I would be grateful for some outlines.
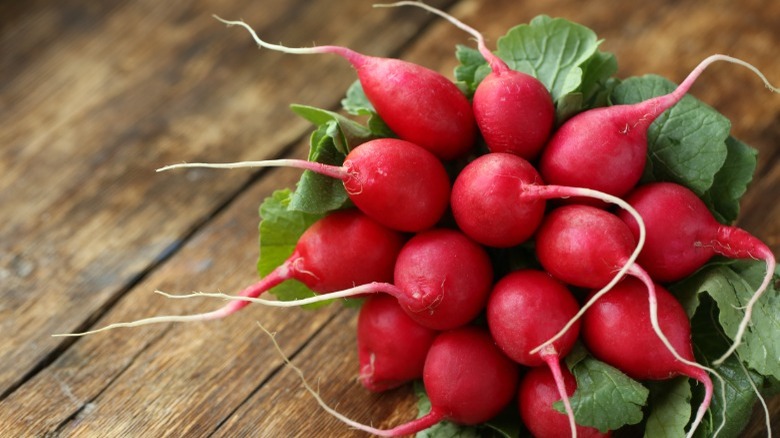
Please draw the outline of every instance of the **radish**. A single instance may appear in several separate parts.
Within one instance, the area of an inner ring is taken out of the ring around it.
[[[683,375],[700,381],[705,386],[705,397],[687,435],[691,436],[701,421],[711,402],[713,391],[713,385],[706,368],[695,362],[691,340],[691,328],[686,312],[674,296],[660,285],[655,286],[658,314],[658,323],[680,357],[672,356],[662,344],[656,334],[647,328],[651,316],[642,298],[646,293],[646,286],[634,278],[626,278],[598,300],[586,311],[582,321],[582,337],[589,350],[596,358],[617,368],[633,379],[661,380]]]
[[[744,61],[724,55],[716,54],[703,60],[673,92],[635,104],[595,108],[579,113],[567,121],[554,133],[542,152],[539,164],[540,173],[548,183],[591,188],[621,197],[630,191],[638,182],[645,167],[647,152],[647,129],[658,116],[678,102],[686,93],[702,72],[713,62],[726,61],[745,66],[757,74],[771,91],[780,92],[754,66]]]
[[[359,145],[347,155],[342,166],[337,166],[297,159],[285,159],[212,164],[208,163],[184,163],[162,167],[159,171],[181,168],[197,167],[220,168],[261,167],[294,167],[312,171],[341,180],[351,201],[363,212],[381,224],[399,231],[414,232],[430,228],[438,222],[448,207],[450,192],[450,180],[442,162],[428,151],[408,141],[390,138],[378,138]]]
[[[745,314],[739,326],[734,342],[728,351],[714,363],[719,364],[737,348],[751,318],[753,306],[771,283],[776,264],[775,257],[768,246],[742,229],[718,223],[701,199],[691,190],[681,185],[668,182],[658,182],[640,186],[629,194],[626,200],[641,214],[647,227],[647,240],[637,259],[655,281],[671,282],[680,280],[690,275],[717,254],[731,258],[764,260],[768,268],[763,281],[745,307]],[[618,213],[633,233],[639,231],[633,217]]]
[[[287,260],[260,281],[242,290],[239,295],[243,297],[257,297],[282,282],[291,279],[298,280],[315,292],[324,294],[355,285],[379,281],[391,281],[396,259],[405,241],[403,234],[380,225],[354,208],[330,213],[310,226],[300,237],[293,252]],[[207,313],[177,316],[159,316],[126,323],[115,323],[99,329],[71,335],[84,335],[120,327],[132,327],[155,323],[201,321],[219,319],[233,314],[250,303],[247,301],[232,301],[221,308]]]
[[[445,331],[438,335],[431,346],[425,361],[423,377],[423,383],[431,404],[430,412],[421,417],[391,429],[382,430],[356,422],[330,408],[306,382],[301,371],[293,367],[303,380],[304,386],[325,410],[350,426],[375,435],[389,437],[411,435],[446,420],[465,425],[478,425],[491,419],[510,403],[515,394],[519,377],[518,366],[497,348],[487,330],[477,327],[467,326]]]
[[[555,108],[551,94],[544,84],[533,76],[512,69],[499,57],[486,48],[482,34],[449,14],[420,2],[402,1],[396,3],[377,6],[397,6],[408,5],[420,7],[444,18],[473,36],[477,41],[479,51],[487,61],[492,71],[480,83],[477,87],[472,100],[474,116],[483,138],[491,152],[506,152],[515,154],[529,160],[536,158],[550,136],[555,120]]]
[[[435,340],[426,359],[423,379],[424,385],[432,406],[431,412],[411,424],[419,421],[416,430],[423,424],[429,425],[447,419],[460,424],[473,425],[482,423],[496,416],[512,399],[516,393],[519,374],[518,367],[498,349],[487,330],[475,327],[463,327],[440,334]],[[397,435],[413,432],[400,426],[394,429]]]
[[[406,313],[417,323],[435,330],[447,330],[462,326],[472,321],[485,307],[493,280],[493,268],[486,250],[458,230],[442,228],[428,230],[417,234],[410,239],[399,252],[394,271],[394,283],[375,282],[319,296],[289,301],[279,301],[228,295],[220,293],[198,293],[193,295],[246,301],[277,307],[294,307],[339,298],[359,296],[365,294],[384,292],[396,298]],[[169,296],[173,298],[188,298],[192,295]]]
[[[552,372],[547,367],[533,367],[521,379],[518,392],[518,404],[519,412],[524,424],[535,438],[554,438],[566,436],[570,433],[570,425],[565,416],[553,408],[553,404],[561,398],[557,384]],[[595,428],[576,425],[576,435],[581,438],[595,438],[611,436],[611,432],[601,433]],[[571,396],[577,388],[577,382],[567,367],[562,367],[561,372],[567,396]]]
[[[357,324],[357,342],[360,367],[359,381],[363,386],[372,391],[379,392],[394,388],[422,377],[425,360],[429,349],[438,332],[420,325],[410,318],[391,295],[377,294],[367,299],[361,306]]]
[[[639,279],[646,287],[649,305],[650,323],[653,330],[672,355],[680,360],[684,360],[678,353],[662,331],[658,321],[657,301],[654,283],[645,270],[631,259],[636,253],[634,237],[626,224],[616,215],[596,207],[578,204],[573,204],[560,207],[548,213],[536,234],[536,254],[543,268],[553,276],[570,285],[588,288],[602,288],[589,299],[575,316],[556,335],[534,349],[533,353],[539,351],[564,334],[587,309],[610,289],[626,273]]]
[[[452,188],[450,202],[453,215],[460,229],[471,238],[484,245],[495,247],[509,247],[519,245],[531,237],[543,219],[546,206],[545,199],[573,197],[591,198],[619,205],[641,225],[642,219],[627,202],[614,196],[588,189],[549,185],[544,185],[541,177],[534,167],[524,158],[512,154],[496,152],[482,155],[465,166],[456,178]]]
[[[565,286],[546,272],[528,269],[512,272],[497,282],[489,298],[486,313],[489,330],[499,348],[509,357],[520,364],[531,367],[547,364],[553,375],[568,416],[572,435],[576,436],[576,426],[559,360],[570,352],[579,335],[579,321],[567,329],[563,336],[536,353],[530,353],[531,349],[558,332],[579,311],[579,303]]]
[[[450,329],[466,324],[472,320],[484,309],[493,281],[493,270],[489,256],[483,248],[459,231],[447,229],[440,229],[418,234],[410,239],[400,252],[395,267],[394,282],[397,290],[405,293],[388,291],[396,297],[410,316],[420,324],[438,330]]]
[[[586,205],[573,204],[559,207],[549,212],[545,217],[536,234],[536,253],[541,264],[547,272],[566,283],[579,287],[594,288],[601,287],[611,279],[619,267],[624,266],[629,255],[636,245],[634,237],[630,230],[616,215],[598,208]],[[634,265],[627,272],[639,276],[645,271]]]
[[[214,17],[228,25],[239,25],[249,31],[255,42],[261,47],[292,54],[333,53],[346,59],[355,69],[366,96],[386,124],[401,138],[420,145],[444,161],[463,157],[473,149],[476,138],[476,128],[471,104],[455,84],[440,73],[410,62],[394,59],[366,56],[344,47],[327,45],[304,48],[291,48],[266,42],[260,39],[253,29],[243,21],[227,21]]]

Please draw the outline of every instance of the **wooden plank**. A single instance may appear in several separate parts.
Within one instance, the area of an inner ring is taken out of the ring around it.
[[[151,267],[181,245],[181,240],[245,185],[252,172],[223,173],[219,178],[205,178],[201,172],[156,174],[156,167],[178,161],[259,159],[277,155],[307,132],[309,125],[286,109],[291,102],[333,107],[355,75],[347,63],[334,56],[299,57],[258,50],[244,30],[226,28],[211,17],[212,13],[244,18],[270,37],[302,46],[317,38],[382,54],[392,53],[414,35],[426,17],[405,20],[400,14],[366,14],[371,8],[356,1],[342,3],[343,9],[324,20],[330,2],[283,2],[268,8],[253,2],[112,2],[96,5],[84,0],[68,0],[50,8],[42,3],[4,4],[0,41],[2,88],[0,151],[0,266],[3,279],[0,319],[4,331],[15,335],[0,339],[0,394],[9,394],[69,344],[48,334],[83,329]],[[317,81],[303,73],[307,70],[319,72]],[[369,34],[375,36],[370,45],[360,46]]]
[[[285,328],[284,340],[288,345],[299,346],[328,321],[336,309],[311,314],[297,308],[280,312],[270,308],[250,307],[226,320],[178,325],[162,324],[132,329],[122,329],[82,338],[52,363],[0,403],[0,436],[42,435],[60,430],[65,421],[73,418],[60,433],[80,435],[79,429],[116,436],[143,431],[155,435],[166,430],[208,431],[214,428],[280,366],[281,358],[268,346],[266,337],[258,335],[257,321]],[[156,289],[185,293],[195,290],[235,290],[257,280],[253,268],[257,258],[257,200],[282,184],[293,184],[295,172],[272,172],[215,219],[180,251],[179,255],[140,284],[97,322],[96,326],[150,316],[191,314],[210,310],[223,304],[213,300],[169,300],[151,293]]]
[[[315,342],[304,347],[302,352],[292,358],[293,364],[302,371],[309,384],[316,389],[324,401],[348,417],[381,428],[389,428],[415,418],[417,414],[416,400],[407,386],[379,394],[366,391],[357,380],[358,372],[356,344],[356,311],[340,312],[337,318],[316,335]],[[265,436],[365,436],[366,434],[344,426],[340,421],[322,411],[312,396],[303,389],[300,376],[289,367],[285,367],[235,412],[214,435],[220,437],[249,436],[260,433]],[[281,340],[284,330],[279,328],[280,345],[285,352],[289,350]]]

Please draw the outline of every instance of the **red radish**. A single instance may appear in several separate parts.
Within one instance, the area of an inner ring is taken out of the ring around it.
[[[470,162],[457,176],[452,188],[450,203],[453,215],[460,229],[467,235],[478,242],[491,247],[509,247],[521,244],[533,235],[543,218],[546,206],[545,199],[572,197],[591,198],[621,206],[641,224],[642,219],[627,202],[614,196],[588,189],[559,186],[545,185],[536,169],[525,159],[512,154],[496,152],[483,155]]]
[[[655,333],[649,329],[650,315],[643,299],[646,294],[646,286],[634,278],[626,278],[598,300],[585,314],[582,321],[582,337],[593,356],[617,368],[633,379],[663,380],[681,375],[697,379],[705,386],[705,398],[687,435],[692,435],[710,405],[713,392],[713,385],[706,368],[695,362],[691,340],[691,328],[686,312],[674,296],[661,286],[656,284],[658,322],[667,337],[682,358],[677,358],[669,353]]]
[[[305,48],[291,48],[266,42],[260,39],[252,28],[242,21],[227,21],[215,17],[227,25],[238,25],[247,29],[259,46],[281,52],[297,54],[333,53],[346,59],[355,69],[366,96],[386,124],[401,138],[417,144],[428,150],[444,161],[464,157],[474,148],[476,129],[472,108],[468,100],[455,84],[440,73],[413,63],[396,59],[383,58],[363,55],[345,47],[327,45]]]
[[[196,295],[253,302],[276,307],[292,307],[339,298],[382,292],[389,294],[396,298],[406,313],[419,324],[435,330],[447,330],[462,326],[470,322],[484,309],[493,282],[493,271],[491,261],[485,249],[457,230],[441,228],[429,230],[416,234],[402,248],[395,263],[394,284],[377,282],[366,284],[320,296],[290,301],[277,301],[226,295],[219,293],[200,293]],[[191,295],[181,295],[174,298],[188,297]]]
[[[487,61],[492,71],[480,82],[473,96],[473,111],[477,124],[488,147],[491,152],[506,152],[518,155],[530,161],[537,156],[549,138],[555,121],[555,110],[552,96],[544,84],[533,76],[511,69],[503,60],[487,49],[482,34],[464,23],[440,10],[419,2],[402,1],[382,6],[394,6],[409,5],[423,8],[444,18],[473,36],[477,41],[479,51]]]
[[[557,384],[551,371],[545,367],[533,367],[521,379],[518,392],[518,406],[523,423],[535,438],[556,438],[570,435],[570,425],[565,415],[553,408],[553,404],[561,399]],[[581,438],[598,438],[611,436],[611,432],[601,433],[595,428],[576,425],[576,435]],[[566,392],[569,397],[575,392],[577,385],[575,378],[567,368],[563,367],[561,371]]]
[[[244,297],[257,297],[282,282],[291,279],[298,280],[315,292],[324,294],[358,284],[364,284],[376,281],[388,281],[392,279],[396,259],[405,241],[404,235],[379,224],[356,209],[350,209],[330,213],[310,226],[299,238],[294,251],[284,263],[258,282],[242,290],[238,295]],[[111,324],[103,328],[79,334],[88,334],[119,327],[131,327],[162,322],[182,322],[220,319],[236,312],[247,305],[249,301],[232,301],[221,308],[207,313],[191,315],[153,317],[132,322]]]
[[[640,279],[646,288],[649,305],[650,321],[652,328],[671,354],[682,360],[659,326],[655,287],[654,283],[645,270],[631,259],[636,253],[634,237],[627,225],[614,214],[592,206],[574,204],[560,207],[547,214],[536,235],[536,254],[544,269],[555,277],[571,285],[589,288],[603,288],[589,299],[571,321],[555,336],[532,351],[537,352],[563,334],[593,303],[610,290],[617,280],[621,280],[623,272]]]
[[[731,258],[764,260],[768,268],[762,283],[745,307],[745,313],[732,346],[715,364],[719,364],[737,348],[751,318],[753,306],[770,284],[775,270],[776,260],[770,248],[758,239],[742,229],[718,223],[701,199],[691,190],[681,185],[667,182],[658,182],[640,186],[629,194],[626,200],[637,209],[645,221],[647,232],[645,245],[639,255],[638,260],[654,280],[661,282],[671,282],[680,280],[690,275],[717,254]],[[631,217],[618,213],[633,233],[638,231],[636,221]]]
[[[570,327],[563,336],[536,353],[529,353],[533,348],[553,336],[577,314],[580,306],[567,287],[544,271],[528,269],[512,272],[498,281],[490,295],[487,306],[487,321],[490,332],[499,348],[509,357],[522,365],[532,367],[547,364],[555,379],[568,416],[571,433],[576,436],[576,426],[559,360],[570,352],[579,335],[579,321]]]
[[[443,332],[437,336],[432,344],[425,362],[423,377],[423,383],[431,404],[431,410],[426,415],[394,428],[383,430],[362,424],[348,418],[327,406],[313,389],[303,381],[306,388],[317,400],[322,407],[340,420],[355,428],[375,435],[389,437],[411,435],[446,420],[465,425],[478,425],[491,419],[510,403],[516,393],[519,371],[517,365],[503,354],[495,345],[489,333],[485,329],[469,326]]]
[[[717,54],[703,60],[673,92],[635,104],[595,108],[578,114],[567,121],[555,132],[542,153],[539,165],[540,172],[548,183],[590,188],[621,197],[627,193],[637,184],[644,170],[647,153],[647,129],[658,116],[678,102],[687,92],[698,77],[713,62],[726,61],[745,66],[757,74],[772,91],[778,92],[754,66],[736,58]]]
[[[341,180],[352,202],[363,212],[381,224],[400,231],[415,232],[430,228],[438,222],[448,207],[450,192],[450,180],[442,162],[429,152],[413,143],[404,140],[389,138],[378,138],[359,145],[347,155],[342,166],[336,166],[299,159],[285,159],[216,164],[204,163],[185,163],[162,167],[159,171],[178,168],[199,167],[222,168],[257,167],[294,167],[308,170]]]
[[[357,324],[357,341],[360,370],[359,380],[363,386],[372,391],[380,392],[397,387],[416,379],[422,378],[423,368],[428,351],[438,332],[420,325],[410,318],[401,307],[396,299],[389,295],[377,294],[367,299],[361,306]]]
[[[498,349],[487,330],[475,327],[463,327],[440,334],[433,343],[426,359],[423,381],[432,406],[431,413],[419,420],[429,424],[440,421],[445,418],[461,424],[474,425],[482,423],[496,416],[511,400],[515,396],[519,374],[518,367]]]
[[[544,269],[555,277],[571,285],[589,288],[601,287],[613,278],[618,269],[626,264],[627,259],[637,245],[633,235],[626,225],[614,214],[591,206],[574,204],[559,207],[549,212],[537,231],[536,238],[536,253]],[[628,272],[635,275],[639,275],[640,267],[632,267]]]
[[[491,262],[487,253],[482,247],[457,230],[439,229],[415,235],[402,249],[395,264],[394,283],[398,290],[406,292],[402,294],[393,293],[414,320],[423,325],[440,330],[450,329],[468,323],[484,309],[493,281],[493,271]]]

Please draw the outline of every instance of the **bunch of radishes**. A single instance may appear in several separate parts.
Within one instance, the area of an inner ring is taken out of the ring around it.
[[[328,45],[297,50],[264,42],[244,22],[226,22],[246,28],[261,47],[293,53],[336,53],[355,67],[366,103],[388,128],[387,135],[365,134],[358,145],[347,145],[342,163],[289,159],[227,164],[190,163],[163,168],[203,167],[293,166],[339,181],[347,198],[326,214],[314,217],[287,260],[220,310],[200,315],[154,318],[133,323],[203,320],[224,317],[253,301],[276,306],[295,306],[346,297],[364,297],[358,320],[359,381],[371,391],[382,391],[421,379],[432,407],[428,414],[390,430],[378,430],[340,417],[353,426],[383,436],[412,434],[444,420],[467,425],[484,424],[512,403],[519,403],[519,416],[534,436],[604,436],[611,432],[578,425],[569,401],[578,384],[563,360],[579,340],[593,357],[638,380],[662,380],[684,375],[702,382],[706,392],[687,433],[692,436],[711,403],[715,370],[699,364],[694,357],[689,316],[666,285],[688,278],[715,256],[764,260],[767,268],[761,285],[755,290],[730,348],[713,365],[717,365],[737,349],[751,318],[752,306],[771,285],[776,259],[767,246],[744,231],[717,222],[703,201],[689,188],[670,182],[640,183],[648,156],[647,129],[656,118],[679,101],[703,70],[714,61],[728,61],[749,67],[776,91],[752,65],[720,54],[707,58],[672,92],[633,105],[613,105],[587,109],[563,121],[556,118],[556,105],[546,85],[533,76],[510,68],[505,61],[487,49],[480,33],[444,13],[418,2],[399,2],[418,6],[440,15],[474,36],[490,69],[470,97],[443,75],[407,61],[366,56],[342,47]],[[319,295],[290,301],[257,299],[260,294],[292,278]],[[531,256],[519,266],[501,259],[502,250],[521,247]],[[562,399],[564,414],[552,405]]]

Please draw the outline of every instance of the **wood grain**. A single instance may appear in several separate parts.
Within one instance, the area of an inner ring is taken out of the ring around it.
[[[454,44],[474,44],[463,32],[423,11],[414,9],[372,10],[370,2],[203,0],[190,1],[56,1],[0,2],[0,330],[0,436],[360,436],[320,410],[281,360],[257,322],[276,332],[278,341],[329,402],[354,419],[388,428],[417,414],[409,387],[379,395],[365,393],[356,382],[355,311],[335,306],[319,311],[250,308],[226,320],[200,324],[168,324],[109,332],[83,338],[51,338],[52,333],[77,331],[152,315],[193,313],[219,305],[209,300],[166,300],[151,291],[234,290],[256,279],[258,204],[276,188],[290,187],[298,177],[296,171],[199,171],[154,173],[159,166],[182,161],[228,161],[304,155],[310,126],[287,109],[292,102],[335,109],[355,73],[343,60],[332,56],[293,56],[257,49],[243,30],[223,26],[210,15],[244,19],[270,40],[294,46],[338,43],[368,54],[401,57],[452,75]],[[582,2],[574,0],[516,1],[441,0],[427,2],[446,9],[485,33],[490,47],[508,28],[542,13],[571,19],[593,29],[604,41],[601,48],[616,53],[621,77],[655,72],[678,82],[703,58],[717,51],[752,61],[772,82],[779,83],[780,3],[755,0]],[[730,118],[734,135],[760,150],[756,179],[744,197],[739,224],[769,244],[780,255],[780,152],[780,98],[769,93],[752,74],[734,65],[711,66],[691,92]],[[758,411],[744,437],[765,436],[762,414]],[[773,428],[780,431],[780,398],[771,400]]]

